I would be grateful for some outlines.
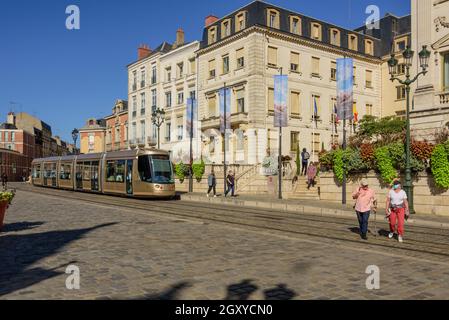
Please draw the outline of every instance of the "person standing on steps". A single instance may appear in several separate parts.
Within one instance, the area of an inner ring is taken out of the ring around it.
[[[367,180],[363,179],[358,190],[353,192],[352,197],[356,200],[355,209],[357,216],[359,224],[360,231],[360,235],[363,240],[368,240],[367,236],[368,230],[368,224],[370,215],[372,209],[376,210],[375,203],[377,203],[375,192],[369,186]]]
[[[392,189],[389,191],[386,202],[386,215],[389,220],[390,226],[390,232],[388,237],[391,239],[393,238],[396,231],[398,235],[398,240],[401,244],[403,242],[404,232],[404,228],[405,220],[410,216],[409,209],[408,200],[406,192],[402,189],[401,184],[399,180],[394,180]]]
[[[306,148],[304,148],[301,154],[302,164],[301,176],[302,175],[304,175],[304,177],[307,173],[308,163],[310,158],[310,154],[308,153]]]
[[[214,171],[212,170],[208,177],[208,189],[207,196],[208,198],[210,193],[213,189],[213,193],[214,197],[217,197],[216,192],[216,179]]]
[[[233,173],[233,171],[229,171],[229,172],[226,179],[227,179],[227,189],[225,193],[225,198],[229,192],[231,192],[231,196],[234,197],[235,189],[235,177]]]

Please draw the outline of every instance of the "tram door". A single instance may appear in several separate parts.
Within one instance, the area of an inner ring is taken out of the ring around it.
[[[43,168],[43,185],[46,186],[47,186],[48,176],[48,165],[44,163]]]
[[[132,177],[133,169],[133,160],[127,160],[126,170],[127,168],[126,177],[126,191],[128,195],[132,195],[133,193]]]
[[[95,161],[91,163],[91,190],[94,191],[99,191],[99,171],[98,173],[99,167],[99,162],[97,161]]]
[[[82,163],[77,163],[76,168],[76,188],[79,189],[83,189],[83,175],[82,173],[83,167]]]
[[[52,163],[51,166],[51,177],[52,187],[56,187],[57,185],[57,168],[56,163]]]

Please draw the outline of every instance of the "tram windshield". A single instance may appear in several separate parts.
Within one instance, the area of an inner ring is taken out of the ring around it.
[[[168,156],[160,155],[150,155],[146,156],[140,156],[138,159],[138,168],[139,174],[141,181],[150,183],[154,183],[165,184],[174,183],[173,171],[171,162]]]

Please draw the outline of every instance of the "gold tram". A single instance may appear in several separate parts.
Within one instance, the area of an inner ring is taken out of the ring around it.
[[[173,168],[168,152],[154,149],[132,149],[134,150],[56,157],[32,160],[32,185],[62,189],[143,198],[172,198],[176,195]]]

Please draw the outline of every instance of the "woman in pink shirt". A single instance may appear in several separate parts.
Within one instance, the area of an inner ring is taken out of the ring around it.
[[[376,210],[376,204],[377,202],[375,194],[373,190],[369,188],[367,180],[361,180],[361,187],[352,194],[353,197],[356,201],[355,208],[357,215],[359,223],[360,229],[360,234],[362,239],[367,240],[368,224],[369,217],[372,209]]]

